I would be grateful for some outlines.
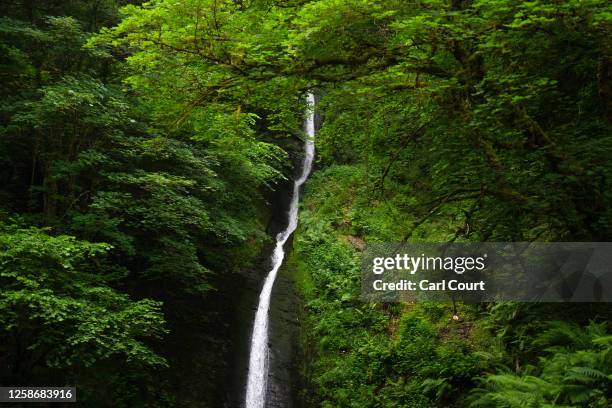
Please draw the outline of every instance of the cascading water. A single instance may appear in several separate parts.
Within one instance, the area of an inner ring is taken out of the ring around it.
[[[251,343],[246,398],[246,408],[263,408],[265,404],[267,388],[268,368],[268,338],[269,308],[272,289],[276,276],[285,256],[284,245],[288,239],[297,227],[298,217],[299,191],[306,180],[311,170],[314,154],[314,136],[315,132],[314,117],[314,94],[308,93],[307,98],[309,106],[305,122],[305,130],[307,134],[305,145],[305,155],[300,176],[294,183],[288,215],[288,224],[285,230],[277,234],[275,247],[271,257],[272,267],[266,278],[259,298],[259,302],[255,318]]]

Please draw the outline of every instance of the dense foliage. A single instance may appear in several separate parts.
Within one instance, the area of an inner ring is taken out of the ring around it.
[[[306,318],[313,332],[305,341],[317,344],[311,352],[314,363],[306,372],[317,389],[308,396],[313,405],[418,407],[437,406],[512,407],[536,406],[601,407],[611,405],[610,373],[609,308],[592,305],[434,305],[372,306],[359,303],[359,253],[364,241],[422,240],[435,242],[454,241],[609,240],[612,232],[610,179],[612,146],[610,98],[610,7],[604,2],[517,2],[513,1],[393,2],[360,1],[356,2],[311,2],[298,13],[300,66],[325,85],[319,109],[325,120],[317,136],[320,170],[309,187],[294,259],[305,292]],[[457,311],[458,321],[450,318]]]
[[[389,193],[389,200],[372,203],[370,190],[363,182],[365,168],[357,166],[335,165],[316,173],[307,188],[307,194],[301,214],[301,224],[289,267],[296,271],[296,278],[304,295],[304,345],[310,362],[301,369],[314,387],[304,391],[304,398],[310,406],[387,407],[520,407],[527,406],[602,407],[610,404],[610,307],[586,304],[556,305],[521,304],[504,302],[485,305],[474,305],[434,303],[368,304],[360,300],[361,252],[364,243],[359,234],[366,230],[368,240],[390,240],[403,230],[403,224],[395,222],[399,217],[414,220],[414,216],[402,212],[395,203],[402,195]],[[430,220],[429,225],[420,227],[421,239],[434,242],[449,239],[461,222],[453,219],[453,211],[460,211],[460,207],[451,207]]]
[[[2,328],[0,332],[0,379],[3,384],[77,385],[80,400],[89,406],[166,406],[177,398],[166,382],[170,372],[180,373],[182,355],[164,347],[165,342],[201,343],[186,354],[205,348],[198,359],[223,358],[218,333],[207,333],[209,326],[193,328],[194,321],[221,319],[215,310],[198,311],[214,284],[215,276],[247,268],[256,259],[266,238],[264,220],[266,195],[289,167],[285,151],[269,141],[281,142],[300,131],[291,112],[256,101],[242,112],[232,101],[241,100],[248,90],[235,94],[233,99],[194,107],[190,95],[161,87],[160,81],[151,89],[122,66],[127,53],[86,46],[93,33],[122,20],[115,1],[79,2],[26,2],[0,5],[1,92],[0,119],[0,271]],[[292,133],[283,127],[263,124],[262,120],[276,116],[291,123]],[[197,369],[205,372],[203,382],[215,377],[218,364]],[[194,394],[207,393],[218,384],[211,381]],[[177,77],[166,71],[168,81],[177,84]],[[186,299],[193,303],[190,309],[183,306]]]
[[[303,396],[312,406],[610,406],[610,309],[596,305],[564,306],[508,304],[457,306],[460,320],[450,320],[451,306],[436,304],[377,305],[358,302],[360,249],[365,241],[423,240],[428,241],[609,241],[612,236],[612,79],[611,6],[603,0],[534,1],[498,0],[326,0],[312,1],[158,0],[150,1],[13,1],[0,6],[0,331],[0,382],[8,384],[42,383],[77,384],[80,400],[90,406],[219,406],[224,398],[212,393],[225,377],[222,367],[231,351],[218,328],[224,327],[224,276],[246,276],[264,245],[269,193],[290,171],[307,89],[316,89],[324,123],[317,135],[318,173],[308,189],[292,262],[305,297],[305,343],[310,351],[303,372],[310,382]]]

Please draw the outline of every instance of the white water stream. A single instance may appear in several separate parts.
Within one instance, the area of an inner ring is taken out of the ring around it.
[[[265,406],[267,389],[269,350],[268,344],[269,308],[272,289],[276,276],[285,256],[284,245],[296,228],[298,221],[298,209],[300,188],[306,180],[311,170],[314,154],[314,136],[315,132],[314,117],[314,95],[309,93],[307,97],[309,107],[305,121],[305,130],[307,134],[305,145],[305,155],[300,176],[294,183],[292,196],[288,213],[288,224],[285,230],[277,234],[275,247],[271,257],[272,267],[266,278],[259,298],[259,302],[255,318],[251,344],[246,395],[246,408],[261,408]]]

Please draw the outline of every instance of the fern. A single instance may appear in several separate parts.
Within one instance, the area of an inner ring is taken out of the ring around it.
[[[591,382],[595,380],[607,379],[608,377],[606,374],[596,369],[589,367],[571,367],[567,372],[565,379],[568,381],[587,382]]]
[[[564,322],[552,322],[537,338],[533,343],[545,348],[547,355],[540,357],[538,366],[528,370],[524,369],[521,374],[505,374],[489,375],[480,379],[481,387],[471,392],[470,407],[501,407],[505,408],[544,407],[610,407],[612,402],[607,395],[612,383],[612,336],[606,334],[606,325],[592,322],[583,328],[575,324]]]

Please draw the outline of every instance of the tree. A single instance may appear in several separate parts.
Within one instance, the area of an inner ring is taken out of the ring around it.
[[[2,382],[27,385],[41,373],[50,373],[49,369],[91,366],[100,360],[119,355],[130,364],[141,366],[163,366],[167,363],[142,342],[141,338],[161,336],[165,331],[159,302],[146,299],[135,301],[112,288],[115,278],[105,258],[111,248],[108,244],[86,242],[67,235],[51,236],[45,230],[34,228],[21,229],[15,226],[2,224],[0,234],[0,277],[3,289],[0,295],[2,352],[3,360]]]

